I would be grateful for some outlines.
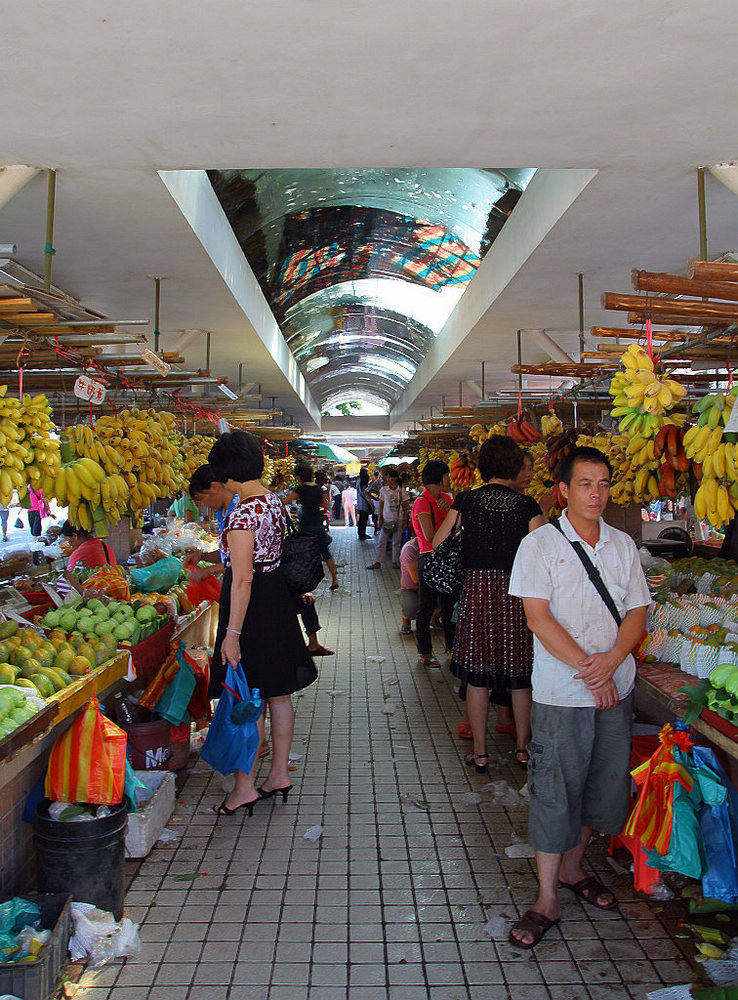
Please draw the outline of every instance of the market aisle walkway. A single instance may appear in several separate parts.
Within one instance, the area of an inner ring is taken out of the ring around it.
[[[447,670],[417,668],[414,640],[399,636],[398,571],[366,572],[374,553],[373,542],[359,543],[353,529],[332,529],[342,588],[331,595],[324,581],[317,593],[323,640],[337,655],[320,661],[320,678],[297,702],[295,789],[287,802],[258,804],[251,819],[242,814],[216,819],[206,811],[224,797],[219,777],[198,763],[187,778],[177,809],[177,843],[158,846],[141,867],[127,896],[127,913],[142,924],[143,952],[138,960],[86,974],[84,1000],[461,1000],[556,1000],[641,998],[662,984],[688,981],[691,975],[674,939],[678,907],[654,908],[634,895],[627,877],[614,872],[599,841],[594,852],[597,874],[620,896],[620,910],[604,913],[566,899],[563,920],[531,956],[484,932],[488,921],[513,919],[533,901],[535,882],[531,860],[507,858],[504,848],[525,838],[527,813],[520,796],[507,794],[514,806],[494,805],[494,790],[481,792],[481,805],[464,801],[487,782],[462,764],[463,745],[457,736],[458,702]],[[512,739],[502,735],[495,743],[503,759],[488,780],[520,784],[525,777],[512,758]],[[304,839],[304,832],[319,823],[325,830],[316,844]],[[436,653],[442,656],[441,633],[435,633]]]

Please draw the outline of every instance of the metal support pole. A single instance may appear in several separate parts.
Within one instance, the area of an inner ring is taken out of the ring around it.
[[[522,330],[518,329],[517,332],[517,348],[518,366],[522,366],[522,340],[521,338]],[[522,373],[518,372],[518,388],[519,392],[522,392]]]
[[[461,408],[463,405],[463,383],[459,381],[458,385],[459,391],[459,407]]]
[[[444,395],[442,395],[442,407],[445,411],[446,403],[446,396]]]
[[[485,363],[483,360],[481,363],[481,397],[483,401],[486,395],[485,386]]]
[[[578,289],[579,311],[579,335],[580,357],[580,362],[584,349],[584,298],[583,273],[578,273]]]
[[[211,343],[211,335],[210,331],[206,331],[206,362],[205,366],[207,371],[210,372]]]
[[[697,172],[698,190],[699,235],[700,243],[700,260],[708,260],[707,239],[706,206],[705,181],[705,172],[704,168],[698,168]]]
[[[159,349],[160,327],[160,301],[161,277],[154,278],[155,286],[154,319],[154,329],[153,333],[154,339],[154,353],[158,353]]]
[[[48,292],[51,288],[51,276],[52,258],[55,252],[53,245],[54,219],[55,209],[55,193],[56,171],[49,168],[48,175],[47,208],[46,227],[46,239],[44,253],[45,259],[44,282],[44,289]]]

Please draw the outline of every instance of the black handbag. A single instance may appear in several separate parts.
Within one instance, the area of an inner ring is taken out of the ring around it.
[[[460,594],[463,585],[465,572],[462,560],[462,547],[463,525],[459,522],[464,505],[460,505],[456,524],[447,538],[424,559],[420,570],[424,584],[442,594]],[[435,520],[432,504],[430,510],[431,519],[435,531]]]
[[[298,595],[312,591],[324,577],[323,565],[318,542],[315,536],[303,534],[296,530],[291,519],[287,514],[286,523],[286,533],[280,566],[289,588]]]
[[[454,528],[450,535],[439,544],[437,548],[427,555],[422,564],[421,570],[423,581],[427,586],[440,593],[449,594],[455,594],[461,591],[464,579],[464,568],[462,562],[462,540],[463,528],[459,526]]]

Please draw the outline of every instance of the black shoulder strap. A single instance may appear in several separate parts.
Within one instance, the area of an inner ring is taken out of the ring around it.
[[[552,519],[550,523],[562,534],[571,545],[579,558],[590,580],[596,589],[619,627],[622,621],[614,601],[609,592],[599,572],[584,550],[580,542],[569,539],[564,533],[559,519]]]

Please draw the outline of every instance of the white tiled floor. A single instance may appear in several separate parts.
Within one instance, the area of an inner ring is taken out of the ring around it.
[[[627,877],[613,873],[600,840],[591,850],[593,866],[622,902],[617,910],[603,913],[566,898],[563,921],[532,954],[515,949],[504,940],[492,941],[483,928],[492,917],[516,918],[535,898],[533,862],[508,859],[503,851],[516,837],[525,840],[527,810],[496,807],[486,791],[481,805],[466,805],[463,796],[488,781],[465,767],[461,757],[469,747],[458,739],[459,704],[447,670],[417,668],[414,639],[399,636],[398,571],[366,572],[375,555],[372,541],[359,543],[353,530],[333,527],[334,555],[347,563],[339,572],[342,588],[331,595],[324,582],[317,593],[323,642],[336,650],[335,657],[321,659],[319,680],[296,700],[297,725],[293,751],[299,755],[289,801],[260,803],[250,819],[243,814],[216,820],[207,810],[223,797],[219,778],[199,763],[188,776],[177,807],[177,843],[158,846],[141,866],[126,898],[127,915],[140,922],[143,952],[137,960],[85,974],[85,1000],[436,1000],[614,1000],[640,997],[664,984],[690,981],[691,974],[673,934],[679,914],[668,905],[655,908],[635,895]],[[513,740],[500,735],[490,743],[504,757],[489,779],[521,784],[525,776],[512,759]],[[317,823],[325,828],[317,844],[304,840],[303,833]],[[435,633],[436,653],[442,657],[442,633]]]

